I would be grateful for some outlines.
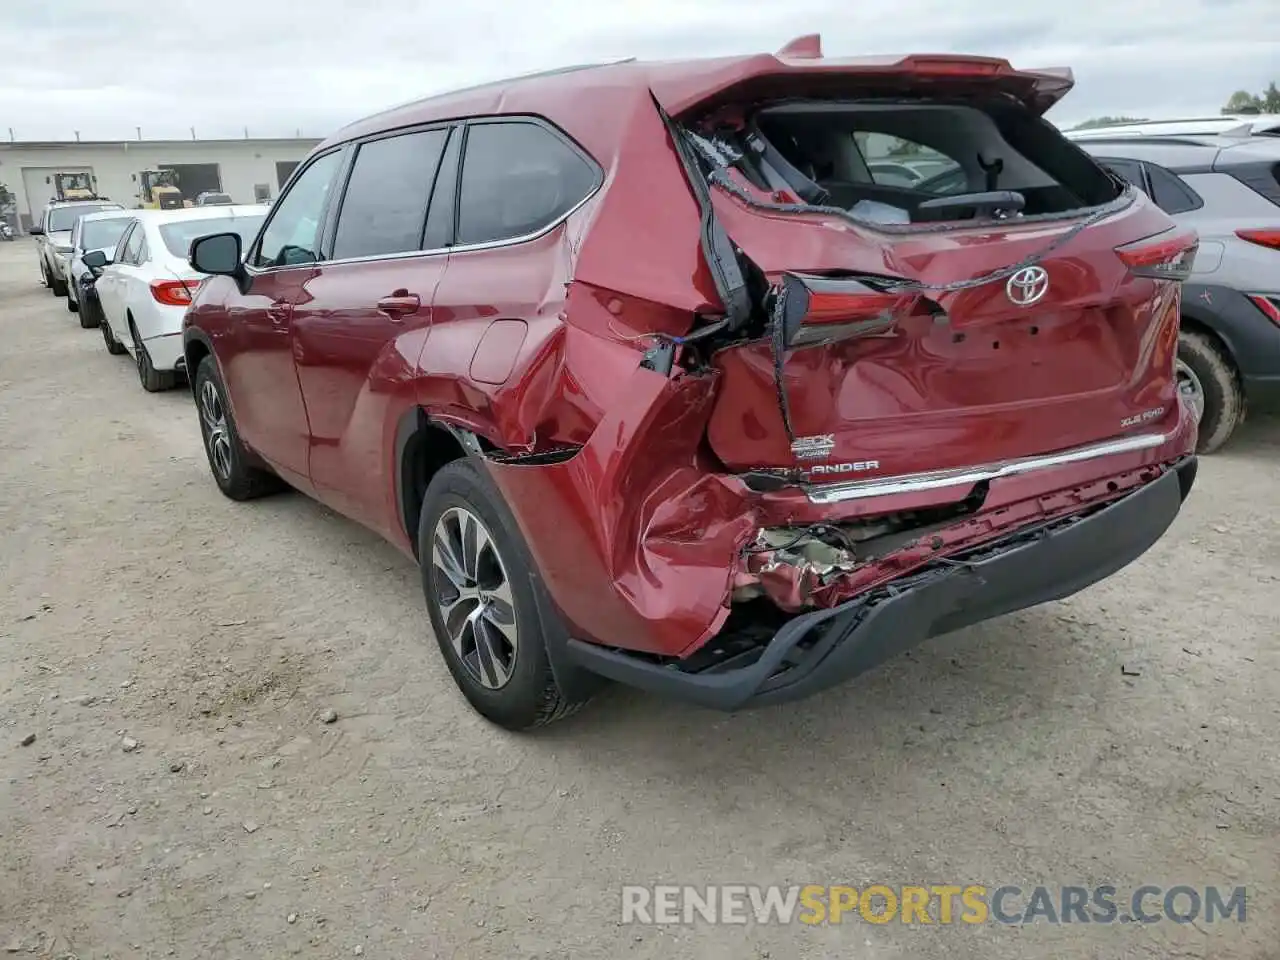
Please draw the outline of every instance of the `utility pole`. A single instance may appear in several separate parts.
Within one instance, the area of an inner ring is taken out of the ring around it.
[[[9,127],[8,130],[9,135],[9,139],[11,143],[15,141],[15,136],[13,127]]]
[[[140,142],[142,138],[141,131],[141,127],[137,125],[136,130],[137,138]]]
[[[76,130],[74,133],[76,142],[79,143],[80,141],[80,131]]]
[[[191,136],[193,141],[197,139],[195,129],[193,125],[190,129],[191,133]]]

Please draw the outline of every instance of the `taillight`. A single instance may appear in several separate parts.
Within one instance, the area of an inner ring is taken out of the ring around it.
[[[1236,235],[1243,240],[1272,249],[1280,250],[1280,229],[1242,229],[1236,231]]]
[[[883,332],[891,328],[898,317],[913,308],[920,296],[914,293],[892,293],[879,291],[857,280],[803,276],[788,273],[783,275],[774,316],[781,325],[783,345],[788,348],[814,345]]]
[[[150,283],[150,288],[154,299],[160,304],[176,306],[188,306],[192,301],[192,295],[198,285],[198,281],[164,280],[155,280]]]
[[[1176,228],[1165,233],[1121,246],[1115,249],[1116,254],[1129,268],[1134,275],[1159,279],[1182,281],[1190,275],[1198,248],[1198,235],[1193,231],[1184,231]]]
[[[1248,295],[1248,297],[1263,313],[1271,321],[1280,327],[1280,297],[1263,295]]]

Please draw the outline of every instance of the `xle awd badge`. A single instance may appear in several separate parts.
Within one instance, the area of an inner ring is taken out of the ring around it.
[[[829,457],[835,445],[834,435],[829,434],[796,438],[791,444],[791,451],[796,460],[812,460],[825,459]]]

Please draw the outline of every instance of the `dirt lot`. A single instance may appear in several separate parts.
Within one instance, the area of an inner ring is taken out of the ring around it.
[[[431,641],[414,567],[376,537],[296,494],[240,506],[222,499],[209,477],[187,394],[144,395],[127,358],[111,357],[39,283],[30,243],[0,244],[0,950],[46,957],[374,958],[840,958],[1278,957],[1280,881],[1280,422],[1253,422],[1228,451],[1203,463],[1198,487],[1170,535],[1139,563],[1082,595],[936,641],[858,682],[802,703],[729,718],[615,689],[573,719],[535,736],[510,736],[479,721],[455,690]],[[1209,925],[939,926],[620,926],[620,884],[629,883],[1052,884],[1248,885],[1248,921]]]

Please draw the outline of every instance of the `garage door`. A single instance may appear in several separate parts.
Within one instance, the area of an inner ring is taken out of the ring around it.
[[[160,163],[159,168],[172,170],[178,175],[178,186],[184,199],[192,200],[203,191],[220,192],[222,188],[219,167],[217,163],[203,164],[180,164]]]

